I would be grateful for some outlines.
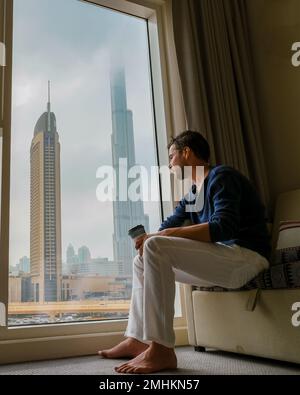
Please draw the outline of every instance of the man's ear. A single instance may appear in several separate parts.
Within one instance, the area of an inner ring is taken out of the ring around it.
[[[186,160],[190,157],[191,153],[191,149],[189,147],[185,147],[183,150],[183,154]]]

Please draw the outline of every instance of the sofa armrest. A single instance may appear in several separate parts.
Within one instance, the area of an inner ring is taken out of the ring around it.
[[[188,336],[189,344],[193,346],[197,346],[195,327],[194,313],[193,300],[193,286],[185,284],[183,285],[184,289],[185,306],[186,312],[186,317],[188,332]]]

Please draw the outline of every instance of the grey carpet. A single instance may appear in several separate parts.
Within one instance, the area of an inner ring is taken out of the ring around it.
[[[177,375],[300,375],[300,366],[298,365],[246,356],[215,351],[211,351],[204,353],[199,353],[194,351],[193,347],[181,347],[176,349],[178,361],[178,369],[175,371],[169,371],[163,372],[160,374]],[[124,360],[108,360],[100,358],[96,356],[89,356],[87,357],[74,358],[49,361],[24,363],[20,364],[0,366],[0,375],[112,375],[116,374],[113,368],[124,362]]]

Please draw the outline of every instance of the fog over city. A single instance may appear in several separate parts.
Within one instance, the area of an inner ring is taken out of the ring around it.
[[[15,0],[14,21],[12,144],[10,258],[10,265],[15,265],[22,256],[30,256],[30,150],[35,124],[42,113],[46,111],[47,97],[47,81],[51,80],[51,109],[56,115],[61,151],[62,258],[64,263],[68,246],[71,242],[77,249],[84,245],[88,246],[93,257],[113,258],[112,236],[113,232],[113,210],[111,202],[98,202],[96,195],[97,184],[96,171],[101,166],[112,164],[111,142],[112,124],[110,81],[111,63],[119,58],[125,70],[128,107],[133,113],[136,162],[147,167],[157,164],[155,156],[153,117],[148,55],[147,26],[145,21],[75,0],[26,0],[26,8],[22,0]],[[153,232],[158,229],[160,222],[157,203],[145,203],[144,208],[150,219],[150,228]]]

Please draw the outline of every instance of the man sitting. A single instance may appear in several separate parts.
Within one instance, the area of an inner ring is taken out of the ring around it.
[[[204,192],[204,204],[199,212],[189,212],[190,202],[184,197],[175,209],[174,214],[162,223],[158,233],[144,236],[136,242],[136,249],[140,250],[133,263],[133,284],[131,304],[127,329],[125,333],[126,340],[109,350],[100,351],[99,354],[105,358],[133,358],[115,369],[118,373],[148,373],[177,368],[177,360],[175,352],[175,335],[173,327],[175,291],[175,281],[198,286],[218,286],[230,289],[238,289],[269,267],[270,241],[264,217],[264,208],[255,189],[247,178],[233,168],[226,166],[209,166],[210,148],[203,136],[197,132],[187,131],[172,140],[169,146],[170,170],[179,166],[182,171],[188,167],[192,168],[191,176],[193,185],[192,191],[196,196],[199,191]],[[186,219],[192,219],[193,226],[182,226]],[[199,176],[198,167],[204,167],[204,176]]]

